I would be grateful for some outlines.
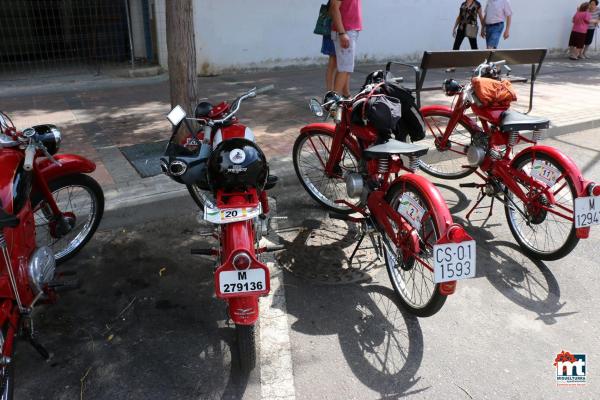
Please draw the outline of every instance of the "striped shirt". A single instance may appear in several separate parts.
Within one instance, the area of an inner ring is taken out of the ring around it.
[[[600,17],[600,7],[597,7],[595,11],[591,12],[590,10],[591,17],[592,15],[592,20],[598,20]],[[589,29],[594,29],[596,28],[596,24],[592,23],[589,24]]]

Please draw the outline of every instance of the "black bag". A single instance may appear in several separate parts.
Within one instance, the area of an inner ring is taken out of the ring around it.
[[[352,122],[362,126],[368,124],[377,130],[379,135],[382,140],[387,140],[395,133],[402,116],[402,106],[400,101],[396,98],[380,94],[357,101],[353,106],[352,117]]]
[[[380,70],[371,73],[367,76],[364,87],[369,84],[378,84],[382,83],[382,85],[376,89],[376,93],[383,94],[400,100],[402,116],[394,132],[396,139],[406,142],[407,136],[410,136],[411,142],[415,142],[424,139],[426,135],[426,128],[425,123],[414,98],[410,91],[391,81],[392,75]]]

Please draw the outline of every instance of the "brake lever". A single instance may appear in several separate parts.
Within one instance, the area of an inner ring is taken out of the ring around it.
[[[62,164],[48,152],[47,148],[42,144],[40,142],[40,145],[38,147],[49,160],[54,164],[60,166],[62,166]]]

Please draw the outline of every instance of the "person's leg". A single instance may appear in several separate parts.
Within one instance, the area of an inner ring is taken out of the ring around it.
[[[334,55],[330,55],[329,58],[326,75],[326,85],[327,91],[335,90],[334,89],[334,85],[337,68],[336,64],[337,64],[336,56]]]
[[[459,50],[461,46],[465,36],[465,34],[464,30],[459,30],[461,29],[457,30],[457,31],[453,47],[453,50]]]
[[[504,23],[498,23],[500,24],[486,25],[486,43],[488,49],[496,49],[499,43],[501,35],[504,29]]]
[[[469,42],[472,50],[477,50],[478,48],[477,37],[473,38],[469,38]]]
[[[587,52],[589,48],[593,41],[595,29],[588,29],[586,36],[585,43],[582,54],[583,58],[587,58]]]
[[[358,31],[348,31],[347,33],[350,39],[350,44],[348,48],[341,48],[340,42],[336,35],[334,43],[335,43],[336,56],[337,60],[337,72],[334,83],[334,91],[348,97],[350,96],[349,83],[350,79],[350,75],[354,70],[356,43],[358,35]]]

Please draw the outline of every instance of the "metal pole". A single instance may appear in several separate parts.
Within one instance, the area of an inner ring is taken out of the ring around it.
[[[129,4],[129,0],[124,0],[125,5],[127,22],[128,30],[128,36],[130,48],[130,54],[131,68],[134,69],[135,67],[134,54],[134,47],[132,37],[132,33],[131,22]]]

